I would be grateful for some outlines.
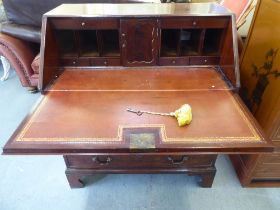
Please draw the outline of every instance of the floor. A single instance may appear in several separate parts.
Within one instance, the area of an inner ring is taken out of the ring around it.
[[[280,189],[245,189],[241,187],[229,160],[227,156],[220,155],[218,159],[217,164],[217,173],[212,189],[202,189],[196,184],[197,178],[184,175],[112,175],[100,176],[87,180],[87,188],[71,190],[68,185],[64,173],[65,166],[62,157],[56,156],[0,156],[0,210],[29,210],[33,209],[46,210],[76,210],[81,209],[86,210],[97,209],[108,210],[106,209],[123,210],[223,210],[280,210]],[[6,82],[0,82],[0,148],[2,148],[10,136],[38,98],[40,94],[31,94],[22,88],[18,79],[14,72]],[[0,76],[3,71],[0,66]]]

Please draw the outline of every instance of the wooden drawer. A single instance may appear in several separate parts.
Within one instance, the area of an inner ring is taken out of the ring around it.
[[[280,164],[275,164],[275,163],[273,164],[259,164],[255,170],[253,177],[254,178],[273,178],[280,179]]]
[[[171,29],[190,28],[224,28],[227,26],[229,19],[224,17],[194,17],[196,18],[191,17],[187,17],[185,18],[170,18],[162,19],[161,22],[161,28],[166,29]]]
[[[199,18],[194,18],[193,23],[194,26],[200,28],[225,28],[228,24],[229,19],[222,17],[206,17],[208,18],[202,17],[197,17]]]
[[[60,60],[62,61],[61,62],[62,66],[90,66],[90,59],[88,58],[64,58]]]
[[[118,19],[110,18],[93,18],[95,19],[87,18],[53,18],[51,22],[56,29],[67,29],[71,30],[78,29],[117,29],[119,24],[118,25],[119,21]]]
[[[260,161],[254,171],[253,178],[257,179],[264,178],[280,179],[280,153],[272,153],[274,154],[261,155],[260,160]]]
[[[275,152],[279,152],[280,154],[280,142],[278,139],[277,141],[273,141],[273,143],[275,146]]]
[[[121,65],[120,60],[119,58],[62,58],[61,60],[61,64],[64,66],[119,66]]]
[[[165,18],[160,21],[160,24],[161,28],[166,29],[174,29],[187,28],[194,27],[193,18],[191,17],[187,17],[185,18]]]
[[[276,148],[275,149],[279,151],[280,151],[280,139],[278,138],[272,138],[272,141]],[[279,128],[279,130],[280,130],[280,129]]]
[[[174,57],[175,58],[169,57],[171,58],[159,58],[159,65],[168,66],[172,66],[189,65],[189,58],[187,57],[182,58],[178,58]]]
[[[155,155],[143,154],[145,155],[137,154],[127,154],[125,155],[99,155],[95,156],[89,155],[70,155],[64,157],[67,165],[70,168],[95,169],[101,169],[108,168],[112,169],[133,168],[137,169],[162,168],[178,168],[193,167],[210,166],[215,163],[216,155],[177,155],[173,156],[163,155]]]
[[[200,57],[190,57],[190,65],[218,65],[220,61],[220,57],[218,56],[202,56]]]
[[[94,58],[92,59],[91,60],[91,65],[94,66],[120,66],[121,64],[120,58]]]
[[[279,172],[280,170],[280,153],[275,153],[267,155],[263,155],[262,154],[261,159],[262,164],[279,164]]]

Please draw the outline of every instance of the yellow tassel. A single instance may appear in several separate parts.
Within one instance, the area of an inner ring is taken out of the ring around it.
[[[173,113],[170,114],[175,117],[176,117],[178,124],[181,127],[187,125],[189,125],[191,123],[192,119],[192,112],[191,108],[189,104],[185,104],[183,105],[177,110]]]

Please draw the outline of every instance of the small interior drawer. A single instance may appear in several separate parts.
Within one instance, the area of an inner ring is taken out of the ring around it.
[[[90,59],[86,58],[62,58],[61,61],[62,66],[90,66]]]
[[[52,23],[55,29],[70,29],[68,30],[78,29],[82,30],[83,29],[117,29],[118,27],[118,19],[110,18],[93,18],[95,19],[87,18],[53,18],[52,21]]]
[[[218,56],[200,56],[202,57],[196,56],[198,57],[190,57],[190,65],[218,65],[220,61],[220,57]]]
[[[185,17],[187,18],[166,18],[162,19],[160,23],[161,27],[161,28],[168,29],[178,29],[178,25],[179,26],[182,28],[186,27],[188,28],[193,26],[193,18],[189,17]]]
[[[272,163],[270,164],[259,164],[254,171],[253,178],[275,178],[279,179],[280,175],[280,170],[279,163]]]
[[[262,155],[261,160],[262,164],[280,164],[280,154],[279,152],[277,152],[270,154],[266,155]],[[280,169],[280,165],[279,166],[279,171]]]
[[[192,24],[194,27],[203,28],[226,28],[227,25],[229,20],[227,18],[221,17],[206,17],[208,18],[202,17],[196,17],[198,18],[194,18]]]
[[[91,169],[95,168],[97,169],[106,167],[111,168],[117,169],[126,168],[133,168],[137,169],[146,168],[170,168],[191,167],[210,166],[215,163],[216,155],[176,155],[172,156],[166,155],[132,154],[128,154],[124,155],[95,155],[97,156],[89,155],[72,155],[64,156],[67,166],[71,168],[84,168]]]
[[[183,29],[184,28],[225,28],[227,25],[229,20],[227,19],[229,18],[219,17],[193,17],[186,17],[184,18],[170,18],[162,19],[161,22],[161,28],[166,29],[178,29],[178,26]]]
[[[275,146],[275,152],[279,152],[280,154],[280,142],[278,139],[277,141],[273,141],[273,143]]]
[[[121,64],[120,58],[94,58],[92,59],[91,60],[91,65],[94,66],[120,66]]]
[[[121,64],[120,59],[118,58],[81,58],[83,57],[78,58],[68,57],[70,58],[65,57],[67,58],[62,58],[61,61],[62,66],[120,66]]]
[[[168,66],[172,66],[189,65],[189,57],[185,57],[181,58],[175,57],[174,58],[170,57],[168,58],[160,58],[159,61],[159,65]]]

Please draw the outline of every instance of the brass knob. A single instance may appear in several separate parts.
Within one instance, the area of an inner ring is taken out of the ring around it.
[[[122,48],[125,48],[127,46],[124,44],[123,43]]]
[[[107,65],[107,61],[104,61],[104,65]]]
[[[87,23],[83,22],[81,24],[82,26],[86,26],[84,25]]]
[[[207,63],[209,61],[206,59],[205,58],[204,63]]]
[[[76,63],[76,61],[71,62],[73,63],[74,66]]]
[[[196,26],[197,24],[197,22],[195,21],[193,21],[193,25]]]
[[[173,59],[172,64],[175,64],[177,62],[174,60]]]
[[[122,37],[125,37],[125,33],[122,33]]]

